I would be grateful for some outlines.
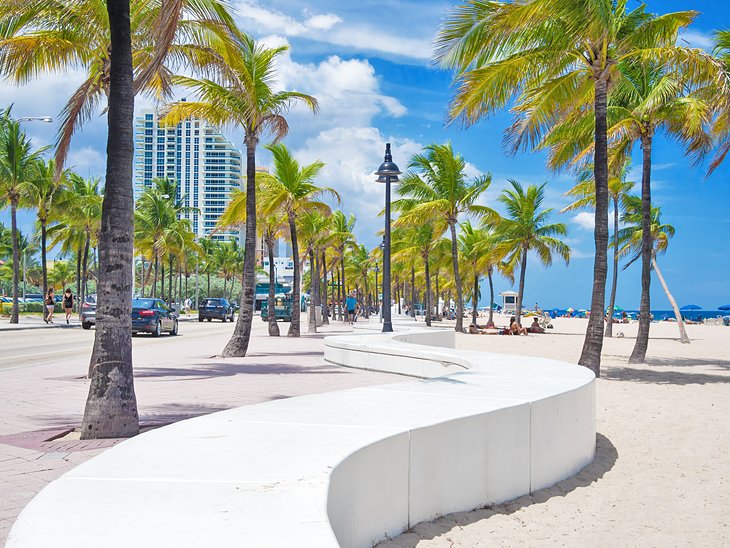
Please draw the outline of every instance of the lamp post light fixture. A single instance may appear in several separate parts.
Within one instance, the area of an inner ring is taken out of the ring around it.
[[[393,332],[390,301],[391,289],[391,188],[391,182],[396,183],[401,172],[396,164],[392,161],[391,147],[390,143],[386,143],[384,161],[374,174],[379,176],[377,182],[385,183],[386,187],[385,192],[385,226],[383,260],[383,281],[382,285],[383,303],[383,325],[382,332]]]

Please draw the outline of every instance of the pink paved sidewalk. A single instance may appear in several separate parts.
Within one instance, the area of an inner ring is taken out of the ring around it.
[[[249,354],[246,358],[224,359],[217,357],[230,336],[234,325],[189,324],[181,336],[135,344],[135,385],[141,422],[145,424],[163,424],[234,407],[306,394],[400,381],[403,377],[335,367],[323,361],[323,333],[352,331],[338,322],[329,327],[320,328],[321,333],[296,339],[267,337],[265,322],[256,319]],[[114,444],[115,440],[91,443],[46,439],[80,425],[89,382],[84,378],[88,356],[57,361],[53,363],[0,371],[0,544],[4,543],[14,519],[31,498],[50,481]],[[93,341],[93,333],[85,333],[84,345]],[[279,324],[284,335],[289,325]]]

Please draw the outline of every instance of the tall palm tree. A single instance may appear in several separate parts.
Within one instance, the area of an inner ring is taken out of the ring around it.
[[[689,344],[690,340],[686,332],[682,316],[676,301],[670,292],[667,284],[658,266],[657,255],[665,253],[667,249],[669,240],[675,233],[675,228],[671,225],[661,223],[661,211],[659,207],[653,207],[650,226],[652,247],[651,264],[658,277],[675,314],[680,334],[680,341],[685,344]],[[626,268],[638,259],[642,257],[644,237],[643,230],[643,208],[642,199],[638,197],[630,197],[627,202],[626,213],[622,216],[622,220],[626,226],[620,230],[619,235],[620,255],[633,255],[624,268]]]
[[[134,136],[133,127],[134,105],[133,68],[129,0],[107,0],[107,8],[111,39],[107,152],[107,164],[99,248],[99,275],[97,287],[97,319],[94,348],[90,362],[90,385],[82,425],[81,439],[127,437],[139,434],[139,421],[134,386],[131,332],[131,294],[133,247],[133,156]]]
[[[324,270],[321,261],[321,252],[326,241],[329,222],[329,211],[315,210],[314,209],[301,213],[297,219],[297,231],[299,238],[299,244],[304,255],[308,255],[310,264],[310,305],[308,309],[308,333],[317,333],[316,311],[321,305],[321,280],[320,273]]]
[[[35,177],[37,162],[40,161],[43,150],[33,150],[30,140],[20,126],[19,122],[12,119],[8,109],[0,118],[0,204],[6,203],[10,204],[11,216],[13,273],[12,294],[13,301],[10,320],[10,324],[17,324],[19,320],[18,296],[19,268],[20,263],[18,241],[17,212],[22,196],[22,186]]]
[[[721,65],[723,78],[718,90],[712,94],[723,98],[717,102],[719,114],[715,118],[712,129],[718,145],[716,153],[712,160],[708,172],[708,177],[723,162],[730,151],[730,30],[726,29],[716,32],[714,54]]]
[[[612,170],[608,183],[608,193],[613,206],[613,243],[614,251],[613,258],[612,281],[608,307],[606,313],[609,318],[613,318],[617,288],[618,276],[619,252],[618,247],[619,215],[625,204],[626,198],[634,186],[634,182],[626,181],[631,162],[627,159],[619,166],[612,165]],[[561,213],[578,209],[595,207],[595,185],[592,175],[592,169],[588,168],[581,173],[579,182],[565,194],[576,200],[561,210]],[[611,338],[613,321],[608,321],[604,335]]]
[[[628,8],[629,0],[526,0],[522,2],[486,2],[479,0],[469,0],[456,9],[442,27],[436,42],[436,57],[444,66],[455,70],[456,95],[450,107],[449,118],[471,124],[493,112],[514,104],[515,121],[507,133],[507,139],[513,150],[539,144],[542,137],[558,122],[580,109],[593,110],[594,170],[596,202],[594,238],[596,247],[590,318],[579,363],[600,374],[600,360],[603,341],[603,318],[607,269],[608,223],[608,176],[607,108],[609,84],[616,81],[619,63],[629,59],[662,60],[681,67],[689,81],[706,80],[709,65],[707,57],[697,50],[676,46],[677,32],[692,22],[698,12],[688,11],[655,16],[647,12],[644,3],[632,10]]]
[[[67,184],[68,170],[61,170],[61,177],[56,177],[56,168],[54,160],[40,160],[36,163],[34,177],[20,185],[21,199],[24,206],[36,209],[37,220],[40,227],[42,282],[43,294],[47,295],[48,287],[47,252],[47,229],[49,218],[52,218],[53,208],[57,206],[57,202]]]
[[[519,263],[520,269],[519,285],[516,306],[516,322],[520,323],[524,293],[525,277],[529,252],[533,251],[544,266],[550,266],[553,261],[553,254],[557,254],[568,265],[571,253],[569,246],[558,238],[567,234],[567,229],[564,223],[549,224],[548,220],[552,213],[552,208],[542,209],[545,185],[529,185],[526,190],[518,181],[510,180],[511,187],[504,190],[498,200],[506,207],[507,214],[499,224],[499,231],[505,245],[509,249],[505,261],[510,271],[514,271]]]
[[[302,167],[283,143],[277,143],[266,147],[272,153],[274,169],[271,175],[261,175],[263,192],[265,198],[262,204],[264,214],[284,212],[287,218],[289,235],[292,247],[294,269],[292,297],[293,303],[292,319],[288,334],[289,337],[300,337],[300,330],[301,266],[297,233],[297,217],[308,211],[330,212],[329,206],[319,200],[328,194],[339,201],[339,195],[332,188],[315,186],[314,180],[324,166],[320,160]]]
[[[648,344],[650,320],[651,243],[648,229],[651,219],[651,183],[652,149],[656,134],[662,131],[685,146],[688,154],[700,160],[711,150],[712,140],[707,128],[712,117],[711,101],[715,101],[714,97],[708,97],[708,90],[716,90],[715,86],[704,86],[688,80],[687,76],[666,62],[638,59],[628,59],[619,63],[617,77],[613,84],[608,103],[607,116],[608,128],[607,133],[615,163],[621,164],[629,157],[635,143],[639,141],[642,151],[642,196],[645,234],[647,238],[642,257],[641,294],[638,335],[629,362],[640,363],[644,361]],[[592,149],[590,129],[577,132],[575,128],[590,128],[592,120],[581,112],[569,117],[550,133],[546,141],[551,147],[551,163],[563,163],[571,156],[577,146],[583,146],[583,151],[577,154],[573,162],[585,155]]]
[[[73,134],[94,115],[105,98],[108,104],[111,98],[110,26],[105,3],[86,0],[30,0],[22,2],[3,2],[0,8],[0,74],[21,85],[39,76],[76,69],[85,73],[84,81],[69,99],[62,113],[56,149],[56,166],[59,176],[66,159]],[[133,54],[134,92],[161,99],[169,98],[173,92],[172,74],[183,69],[205,74],[221,64],[222,60],[211,48],[230,44],[235,25],[224,0],[130,0],[130,28]]]
[[[495,214],[492,210],[476,203],[479,198],[487,189],[491,183],[491,174],[481,175],[469,180],[466,174],[466,163],[462,156],[454,153],[451,143],[441,145],[433,144],[426,147],[423,154],[417,154],[412,157],[408,167],[410,171],[403,177],[397,192],[401,198],[393,202],[394,209],[400,212],[404,223],[421,218],[439,219],[446,223],[450,231],[452,248],[452,262],[457,294],[457,305],[456,332],[463,332],[463,293],[458,261],[458,242],[456,229],[460,216],[469,215],[482,217]]]
[[[232,337],[221,354],[227,357],[246,356],[253,319],[255,291],[256,207],[256,149],[263,134],[270,133],[276,142],[288,134],[288,124],[284,115],[293,103],[302,103],[316,113],[318,104],[314,97],[300,92],[275,90],[275,60],[287,50],[288,46],[269,48],[254,41],[251,37],[239,32],[235,37],[235,46],[220,48],[216,51],[225,63],[221,68],[218,80],[179,77],[172,79],[175,83],[191,89],[199,97],[198,101],[176,103],[170,106],[165,119],[173,125],[188,117],[200,117],[218,126],[233,125],[243,128],[247,162],[246,191],[247,199],[245,249],[241,311]]]
[[[79,261],[80,270],[77,282],[77,290],[78,300],[83,304],[86,294],[86,285],[88,276],[90,248],[98,244],[102,221],[103,196],[99,193],[100,180],[96,178],[85,179],[71,172],[68,176],[68,185],[57,201],[57,206],[50,217],[51,222],[48,229],[48,234],[51,239],[51,248],[63,242],[62,251],[67,252],[73,246],[78,245]]]
[[[343,314],[344,302],[346,294],[345,257],[346,251],[356,244],[355,238],[353,232],[356,219],[352,213],[348,218],[342,211],[338,210],[333,212],[330,225],[331,233],[330,238],[337,255],[340,266],[340,292],[339,299],[340,303],[338,307],[340,321],[346,321]]]

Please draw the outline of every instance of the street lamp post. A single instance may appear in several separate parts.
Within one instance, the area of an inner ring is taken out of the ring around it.
[[[383,281],[382,285],[383,303],[383,325],[382,332],[393,332],[390,301],[391,289],[391,188],[391,182],[398,182],[398,177],[401,173],[398,167],[392,160],[390,143],[386,143],[384,162],[380,166],[378,170],[374,174],[379,176],[376,182],[384,182],[386,186],[385,195],[385,226],[383,262]]]

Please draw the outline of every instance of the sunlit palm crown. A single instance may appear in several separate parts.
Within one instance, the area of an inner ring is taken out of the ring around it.
[[[595,80],[604,79],[611,84],[620,79],[618,64],[626,62],[658,60],[681,70],[685,78],[699,86],[718,81],[717,64],[710,56],[695,49],[676,47],[678,31],[692,22],[697,13],[690,10],[658,16],[647,13],[644,4],[629,9],[630,0],[532,0],[506,3],[471,0],[455,9],[442,28],[436,42],[436,56],[443,66],[456,70],[457,89],[449,114],[451,119],[471,124],[488,114],[514,103],[515,122],[506,135],[510,150],[537,146],[545,134],[559,121],[592,104]]]
[[[641,200],[638,196],[628,198],[626,211],[621,220],[626,226],[619,231],[619,253],[623,256],[633,253],[633,257],[626,266],[628,266],[640,257],[643,236],[642,223]],[[661,208],[652,206],[651,213],[651,229],[652,247],[654,255],[666,252],[670,238],[675,235],[675,228],[668,224],[661,224]]]
[[[110,75],[110,33],[106,2],[95,0],[4,0],[0,5],[0,74],[20,84],[50,73],[81,70],[86,78],[69,100],[62,114],[56,156],[59,169],[63,166],[73,133],[101,107],[105,107],[102,100],[109,95]],[[223,62],[217,52],[230,42],[235,26],[228,12],[229,2],[225,0],[131,0],[130,9],[135,90],[162,100],[172,96],[174,73],[185,69],[205,74],[217,71]]]

